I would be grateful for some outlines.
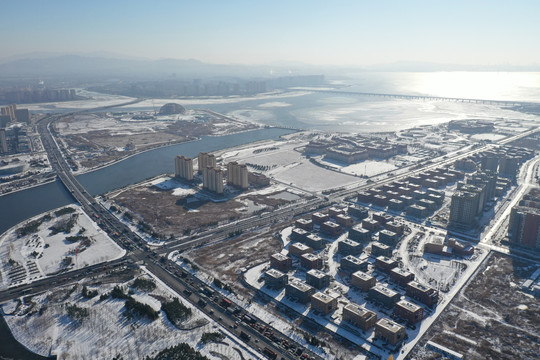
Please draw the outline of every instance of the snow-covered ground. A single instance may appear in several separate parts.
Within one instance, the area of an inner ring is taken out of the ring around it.
[[[386,172],[391,171],[397,168],[393,163],[389,162],[381,161],[367,160],[360,163],[349,165],[341,168],[341,172],[357,175],[362,175],[370,177],[382,173]]]
[[[486,140],[495,141],[500,140],[506,137],[506,135],[496,134],[490,133],[487,133],[483,134],[475,134],[471,136],[471,139],[478,140]]]
[[[91,108],[107,106],[124,103],[135,99],[129,97],[117,95],[112,95],[94,92],[78,89],[77,91],[77,95],[87,97],[87,99],[70,101],[44,103],[28,104],[20,104],[20,108],[27,108],[31,111],[43,111],[89,109]]]
[[[236,161],[250,165],[250,164],[257,165],[258,168],[250,167],[250,170],[262,172],[267,176],[285,185],[290,185],[308,192],[318,192],[329,189],[343,187],[359,181],[356,177],[346,174],[341,174],[316,165],[312,163],[298,151],[295,149],[308,143],[303,138],[303,132],[295,138],[290,139],[286,141],[278,141],[266,142],[257,146],[230,150],[220,154],[223,162]]]
[[[107,293],[116,285],[121,285],[127,289],[131,282],[120,283],[110,283],[98,286],[88,286],[88,290],[97,290],[100,294],[91,299],[84,298],[81,294],[82,286],[78,285],[70,295],[69,292],[72,286],[56,289],[34,297],[30,303],[18,306],[15,300],[3,306],[6,320],[16,339],[31,350],[44,355],[55,354],[61,359],[111,359],[119,354],[125,359],[141,359],[182,342],[187,343],[210,359],[253,359],[262,357],[239,340],[226,329],[212,322],[208,317],[150,274],[146,273],[141,276],[153,280],[157,285],[156,289],[150,292],[135,290],[132,296],[136,300],[147,304],[159,312],[159,317],[154,322],[143,318],[127,319],[123,314],[125,301],[111,298],[100,300],[100,295]],[[192,316],[180,325],[188,330],[180,330],[171,323],[160,309],[161,305],[160,300],[169,301],[175,297],[192,310]],[[67,314],[66,305],[74,305],[88,310],[89,316],[80,322],[73,321]],[[201,344],[200,339],[204,332],[222,332],[227,337],[220,343]],[[40,313],[27,314],[30,308]]]
[[[0,239],[0,289],[23,283],[54,273],[64,268],[77,269],[103,262],[123,257],[126,252],[114,242],[77,206],[71,204],[70,208],[75,209],[73,213],[62,215],[58,217],[54,215],[54,211],[49,213],[51,219],[43,222],[39,227],[37,231],[24,236],[18,237],[17,230],[38,219],[44,218],[45,213],[35,217],[4,233]],[[75,215],[77,219],[72,229],[68,234],[61,232],[57,234],[51,235],[50,227],[67,221]],[[79,235],[86,237],[85,241],[69,241],[65,238]],[[71,258],[69,266],[66,262],[66,258]]]

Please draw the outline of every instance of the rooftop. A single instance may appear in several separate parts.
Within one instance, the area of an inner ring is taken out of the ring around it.
[[[279,253],[276,253],[272,255],[272,257],[279,261],[284,261],[288,259],[289,259],[289,257],[283,254]]]
[[[396,323],[391,320],[386,318],[382,318],[377,322],[377,326],[380,326],[393,333],[396,333],[404,329],[404,327]]]
[[[370,290],[372,290],[376,291],[388,297],[393,297],[397,295],[398,295],[398,293],[386,287],[381,284],[379,284],[377,285]]]
[[[275,278],[279,278],[285,275],[285,274],[278,270],[274,269],[268,269],[265,274],[268,276]]]
[[[421,309],[421,307],[417,305],[406,300],[400,300],[396,305],[406,309],[411,312],[415,312]]]
[[[365,281],[367,281],[374,278],[370,275],[364,272],[360,271],[357,271],[353,273],[352,276],[355,277],[359,278]]]
[[[325,277],[328,276],[327,274],[317,269],[311,269],[306,273],[312,276],[320,279]]]
[[[325,303],[329,303],[335,300],[335,298],[331,296],[325,294],[321,292],[318,292],[313,295],[312,294],[312,299],[315,299],[321,302]]]
[[[320,258],[320,257],[311,253],[305,253],[307,254],[303,254],[302,257],[303,258],[310,261],[314,261],[322,258]]]
[[[288,286],[296,289],[301,292],[306,292],[311,290],[312,288],[311,286],[297,279],[296,280],[296,281],[289,282]]]
[[[349,311],[354,313],[359,316],[363,318],[367,318],[376,315],[375,313],[357,304],[351,303],[350,303],[343,308]]]

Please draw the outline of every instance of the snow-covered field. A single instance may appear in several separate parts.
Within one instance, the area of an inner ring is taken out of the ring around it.
[[[101,114],[80,114],[76,116],[76,121],[71,121],[66,119],[56,122],[55,126],[59,130],[62,135],[70,135],[74,134],[79,135],[94,131],[109,131],[111,135],[123,135],[127,136],[139,133],[151,133],[156,131],[156,129],[164,129],[170,124],[170,120],[152,120],[128,121],[128,119],[122,119]],[[187,115],[186,120],[190,119],[192,115]]]
[[[43,218],[44,214],[35,217],[4,233],[0,240],[0,288],[4,288],[22,283],[51,274],[64,268],[75,269],[119,258],[125,254],[125,250],[122,249],[115,243],[78,207],[70,206],[75,212],[59,216],[54,215],[54,211],[49,214],[51,219],[43,222],[36,231],[20,237],[17,234],[17,228],[21,228],[33,221]],[[77,219],[69,233],[62,232],[52,235],[49,227],[68,222],[74,215]],[[88,240],[68,241],[66,237],[83,236]],[[70,259],[68,266],[66,258]]]
[[[356,164],[349,165],[341,168],[341,172],[357,175],[362,175],[370,177],[386,172],[391,171],[397,168],[393,163],[389,162],[381,161],[367,160],[360,163]]]
[[[77,95],[86,97],[89,99],[71,101],[55,102],[31,104],[21,104],[20,107],[27,108],[31,111],[71,110],[80,109],[87,109],[124,103],[135,99],[129,97],[117,95],[110,95],[78,89],[77,91]]]
[[[142,359],[147,356],[152,355],[166,348],[185,342],[211,359],[250,359],[262,357],[254,351],[248,348],[232,334],[214,323],[202,313],[169,288],[149,274],[143,274],[142,278],[151,279],[158,285],[151,293],[134,289],[133,298],[140,302],[150,305],[155,310],[159,312],[159,317],[153,321],[142,318],[129,319],[124,316],[124,300],[109,298],[100,301],[100,295],[110,292],[118,284],[127,289],[132,281],[120,284],[114,283],[97,286],[88,286],[88,290],[97,290],[99,294],[89,300],[82,296],[82,286],[78,284],[70,295],[71,286],[56,289],[34,297],[30,303],[18,305],[16,300],[3,306],[6,321],[10,327],[16,339],[31,350],[44,355],[55,354],[61,359],[111,359],[119,354],[125,359]],[[187,330],[180,330],[169,321],[163,311],[159,311],[161,304],[160,300],[168,302],[175,297],[179,298],[180,302],[191,309],[192,315],[180,325]],[[72,319],[67,313],[66,305],[74,305],[88,310],[89,316],[79,322]],[[206,332],[223,332],[227,337],[220,343],[212,343],[204,344],[200,342],[201,335]],[[34,310],[33,315],[25,314]]]
[[[471,139],[478,140],[488,140],[495,141],[500,140],[506,137],[506,135],[496,134],[491,133],[488,133],[484,134],[475,134],[471,136]]]
[[[308,143],[303,138],[303,132],[295,138],[290,139],[284,142],[280,141],[266,142],[255,147],[230,150],[221,154],[223,162],[236,161],[247,164],[254,164],[261,167],[253,171],[259,171],[279,182],[310,192],[318,192],[329,189],[343,187],[359,181],[356,177],[346,174],[342,174],[329,170],[323,168],[312,163],[298,151],[295,149]]]

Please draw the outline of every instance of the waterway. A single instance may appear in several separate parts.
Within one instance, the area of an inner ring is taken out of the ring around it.
[[[106,167],[77,176],[80,183],[93,195],[97,195],[121,188],[164,173],[174,173],[174,157],[180,154],[192,157],[203,151],[210,152],[267,139],[277,139],[281,136],[293,132],[292,130],[273,128],[266,128],[240,133],[221,136],[209,136],[193,142],[183,143],[155,149],[138,154]],[[0,219],[0,234],[24,220],[49,210],[69,204],[74,201],[70,194],[59,181],[49,183],[6,195],[0,197],[0,208],[2,212]]]

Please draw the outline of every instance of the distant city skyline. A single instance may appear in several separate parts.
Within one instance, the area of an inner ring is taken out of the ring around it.
[[[446,3],[429,1],[296,1],[291,2],[213,1],[198,2],[156,1],[99,1],[88,2],[27,0],[19,2],[11,1],[2,3],[3,20],[0,24],[0,31],[3,35],[3,45],[0,59],[31,53],[110,53],[130,57],[154,59],[166,58],[195,59],[210,63],[235,64],[271,64],[277,62],[299,62],[318,65],[362,66],[407,61],[467,65],[498,65],[523,66],[540,64],[540,22],[536,21],[540,10],[540,1],[455,1]]]

